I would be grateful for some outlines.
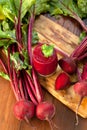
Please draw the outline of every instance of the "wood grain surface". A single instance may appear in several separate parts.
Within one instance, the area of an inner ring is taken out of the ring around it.
[[[13,110],[13,105],[14,105],[16,101],[10,86],[10,83],[7,81],[1,78],[0,79],[0,130],[32,130],[31,126],[30,125],[25,123],[25,121],[19,121],[14,117]],[[79,122],[78,126],[75,126],[75,113],[58,100],[54,97],[48,92],[43,87],[44,96],[45,100],[47,100],[53,103],[55,103],[54,104],[56,108],[56,112],[55,116],[52,121],[58,126],[58,129],[55,128],[54,130],[87,130],[87,119],[85,119],[79,116]],[[67,42],[69,43],[67,53],[71,54],[69,53],[73,50],[69,47],[71,46],[70,43],[72,42],[74,45],[72,48],[76,46],[74,43],[75,43],[76,40],[78,43],[78,38],[79,37],[75,36],[80,34],[81,28],[82,27],[77,26],[78,24],[74,22],[70,19],[66,18],[66,19],[61,17],[56,23],[61,23],[62,27],[61,26],[62,31],[58,30],[61,28],[58,27],[56,31],[57,35],[55,39],[55,36],[51,37],[53,38],[51,42],[54,43],[56,38],[57,42],[60,46],[60,49],[62,49],[61,45],[58,39],[57,38],[58,34],[60,34],[60,39],[63,44],[63,45],[67,46],[64,38],[64,35],[68,34],[70,38],[71,36],[71,41],[67,38],[66,40],[68,40]],[[41,121],[34,117],[30,122],[31,124],[37,127],[37,130],[51,130],[48,122],[46,121]],[[45,39],[43,35],[39,32],[39,35],[42,40],[45,41]],[[49,25],[48,23],[43,29],[43,31],[45,31]],[[45,36],[49,37],[49,33],[45,32],[47,35]],[[74,36],[75,40],[75,41],[72,40],[73,36]],[[66,27],[69,31],[69,32],[65,29],[64,28]],[[48,40],[47,39],[48,43],[50,39],[48,38],[47,38]],[[63,36],[61,39],[61,35],[63,34]],[[40,26],[39,30],[42,28]],[[72,35],[74,34],[73,33],[76,34],[76,35]],[[2,69],[1,65],[0,68],[1,69]],[[60,32],[58,33],[57,32],[57,31]],[[70,22],[70,27],[69,25]],[[40,24],[42,24],[41,22]],[[68,24],[68,28],[67,26]],[[74,32],[72,33],[70,32]],[[52,21],[53,23],[53,20]],[[54,27],[55,29],[55,26]],[[64,33],[63,31],[64,30]]]
[[[79,41],[79,38],[75,35],[73,34],[69,31],[64,28],[63,28],[58,24],[47,18],[41,15],[36,21],[35,26],[36,31],[40,33],[39,38],[41,42],[44,42],[55,45],[56,48],[59,48],[68,54],[71,54],[74,49],[77,45]],[[56,73],[52,76],[44,78],[42,78],[41,76],[40,81],[43,87],[55,97],[75,112],[79,102],[80,98],[80,96],[76,95],[74,91],[73,90],[73,86],[71,86],[67,89],[66,90],[56,91],[55,88],[55,81],[59,73],[62,71],[58,65],[58,67]],[[78,113],[79,115],[85,118],[87,118],[87,98],[84,98],[84,99],[81,104],[79,108]],[[58,53],[58,59],[60,55]],[[73,81],[75,77],[73,75]],[[45,30],[44,28],[45,26]],[[42,37],[43,35],[43,39]],[[40,24],[41,23],[43,24]]]

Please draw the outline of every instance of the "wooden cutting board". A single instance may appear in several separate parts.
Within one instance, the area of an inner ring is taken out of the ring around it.
[[[35,29],[38,33],[40,40],[40,42],[52,44],[54,44],[56,48],[58,48],[62,50],[68,54],[69,55],[71,54],[74,49],[77,45],[79,41],[79,38],[75,35],[73,34],[69,31],[53,21],[49,19],[44,16],[41,15],[36,21],[35,24]],[[40,79],[40,82],[45,89],[56,98],[68,107],[75,112],[79,101],[80,100],[80,96],[75,94],[73,90],[73,86],[71,86],[67,89],[66,90],[62,90],[56,91],[55,88],[55,82],[56,78],[61,71],[62,71],[59,66],[58,66],[57,70],[55,74],[49,77],[44,78],[42,77],[38,78]],[[86,118],[87,118],[87,98],[85,97],[82,102],[79,108],[78,113],[81,117]],[[61,57],[58,53],[58,58],[62,58]],[[74,80],[74,77],[73,78]]]
[[[44,78],[40,77],[40,81],[43,86],[47,91],[43,91],[45,92],[45,99],[48,100],[54,104],[57,109],[56,114],[53,120],[54,122],[55,123],[60,127],[59,130],[65,130],[63,129],[69,130],[73,130],[74,126],[74,121],[75,117],[74,113],[67,108],[66,110],[66,107],[67,106],[71,109],[72,109],[74,112],[77,105],[79,98],[73,91],[73,86],[71,87],[66,91],[55,91],[54,87],[55,85],[55,80],[58,74],[61,70],[58,65],[58,67],[56,73],[52,76],[48,78]],[[51,43],[55,45],[55,47],[58,47],[63,50],[68,54],[70,54],[76,46],[79,40],[77,36],[76,36],[72,33],[68,31],[63,27],[43,16],[42,16],[38,18],[35,23],[35,28],[38,32],[39,37],[41,42],[45,42],[51,44]],[[15,117],[13,113],[13,107],[16,101],[13,93],[11,89],[11,86],[9,82],[4,79],[0,77],[0,130],[32,130],[30,125],[28,125],[23,121],[18,121]],[[50,128],[49,124],[45,121],[42,121],[38,120],[36,117],[32,119],[31,123],[37,127],[37,130],[50,130]],[[85,97],[80,107],[79,112],[80,115],[85,118],[87,117],[86,110],[87,112],[87,106],[86,104],[87,100]],[[84,119],[80,118],[80,122],[77,129],[80,130],[86,130],[87,128],[86,122],[87,120],[84,121]],[[61,58],[61,57],[58,53],[58,57]],[[2,68],[0,65],[0,70],[2,70]],[[66,120],[66,117],[68,117],[68,120]],[[63,103],[64,104],[67,105],[65,106],[64,107]],[[63,104],[59,102],[60,100]],[[52,94],[53,96],[49,95]],[[84,108],[84,112],[83,110]],[[66,125],[66,129],[65,127]],[[57,99],[59,100],[56,100]]]

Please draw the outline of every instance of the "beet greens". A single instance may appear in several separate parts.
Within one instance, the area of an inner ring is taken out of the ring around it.
[[[19,8],[15,8],[17,9],[17,13],[15,16],[15,13],[8,15],[10,17],[4,16],[8,18],[8,22],[7,24],[6,20],[4,24],[7,25],[4,27],[2,23],[0,26],[0,38],[1,42],[0,44],[1,50],[3,49],[7,59],[6,63],[3,57],[3,52],[0,56],[0,62],[3,68],[3,72],[0,72],[0,76],[10,81],[13,92],[17,101],[17,102],[14,106],[14,113],[16,117],[20,120],[24,120],[28,122],[28,120],[34,116],[35,116],[35,112],[36,110],[36,115],[38,119],[45,120],[50,121],[53,117],[55,113],[55,109],[54,105],[47,102],[43,103],[43,94],[41,86],[39,82],[38,77],[33,65],[32,60],[32,49],[33,33],[34,15],[31,10],[32,10],[31,6],[30,4],[29,10],[27,7],[24,11],[23,9],[23,5],[27,3],[27,0],[24,1],[20,0],[20,4]],[[64,72],[60,74],[56,81],[56,90],[60,89],[64,89],[66,86],[70,85],[70,79],[69,75],[71,75],[74,73],[78,74],[77,73],[78,69],[78,62],[80,62],[87,57],[87,35],[82,42],[75,49],[70,56],[69,56],[62,51],[57,49],[58,53],[62,54],[63,58],[61,58],[58,62],[58,63],[63,70]],[[82,73],[81,78],[80,84],[77,82],[74,87],[75,92],[81,95],[81,99],[77,109],[75,114],[77,114],[79,106],[81,102],[83,97],[87,96],[87,92],[86,88],[87,82],[87,76],[86,78],[87,72],[87,66],[85,66]],[[86,32],[87,32],[87,28],[79,17],[67,7],[63,4],[61,5],[64,7],[72,14],[73,18],[77,20],[81,25]],[[32,5],[34,5],[36,1],[32,0]],[[44,115],[44,110],[46,110],[46,115]],[[61,84],[57,85],[61,80]],[[62,80],[65,81],[62,85]],[[8,28],[7,31],[5,27],[9,27]],[[25,16],[24,18],[23,20],[23,16]],[[26,34],[25,32],[27,32],[27,36]],[[9,14],[8,11],[7,14]],[[43,113],[38,113],[41,112]],[[51,128],[52,130],[52,125]]]
[[[20,5],[18,13],[18,17],[15,17],[15,22],[14,26],[15,30],[15,34],[14,38],[12,38],[10,37],[5,40],[9,39],[10,43],[4,47],[2,49],[3,52],[0,57],[0,62],[3,68],[3,72],[0,73],[1,76],[9,80],[11,84],[11,87],[15,96],[17,102],[15,103],[14,108],[13,110],[14,114],[18,120],[24,120],[28,123],[30,123],[29,120],[30,119],[35,116],[37,106],[39,111],[40,108],[38,104],[43,103],[43,94],[41,86],[39,82],[38,77],[33,65],[32,60],[32,49],[33,31],[34,17],[34,13],[32,13],[32,9],[34,9],[32,6],[31,11],[29,18],[28,16],[27,30],[28,35],[27,36],[26,41],[24,41],[23,36],[24,32],[21,17],[22,3],[23,5],[22,0],[20,0]],[[47,102],[45,103],[48,104],[48,109],[49,107],[50,111],[47,111],[47,114],[50,115],[51,119],[53,117],[55,113],[54,112],[55,107]],[[2,57],[3,55],[4,53],[7,60],[6,64],[4,58]],[[51,114],[51,106],[52,106],[53,110]],[[41,109],[44,111],[44,108]],[[33,126],[32,129],[35,129]],[[26,46],[25,44],[24,42],[26,42]],[[43,106],[46,107],[46,105]],[[2,39],[4,40],[3,37]],[[37,117],[38,119],[38,116]],[[52,126],[51,127],[52,129]]]
[[[18,17],[19,18],[15,17],[15,26],[14,24],[15,29],[15,33],[16,39],[14,43],[14,41],[6,47],[4,52],[7,58],[7,62],[6,64],[4,60],[1,56],[0,59],[0,63],[2,64],[4,71],[5,72],[1,73],[0,72],[1,76],[6,77],[8,74],[8,78],[11,83],[11,87],[13,91],[17,101],[18,102],[20,103],[22,100],[26,102],[23,104],[26,104],[28,100],[29,104],[31,100],[32,103],[34,107],[35,106],[40,102],[41,102],[43,98],[42,94],[42,90],[39,81],[36,80],[39,80],[35,77],[37,76],[35,73],[33,66],[31,62],[32,56],[32,52],[30,51],[32,42],[32,25],[30,24],[34,23],[31,21],[32,16],[29,21],[28,39],[28,44],[26,45],[30,47],[27,48],[25,48],[22,39],[22,29],[21,16],[22,0],[20,0],[20,7],[18,13]],[[27,117],[26,112],[24,116],[24,120],[26,116],[26,120],[28,120]],[[20,118],[19,116],[18,118]]]

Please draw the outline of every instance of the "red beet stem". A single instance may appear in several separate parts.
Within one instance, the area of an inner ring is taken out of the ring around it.
[[[13,79],[11,66],[10,61],[10,48],[8,48],[8,69],[10,78],[11,86],[15,96],[17,101],[19,101],[20,98],[16,92],[14,83]]]
[[[19,85],[20,87],[19,88],[21,93],[22,99],[26,99],[24,94],[22,82],[22,78],[19,78]]]
[[[18,49],[19,51],[22,50],[22,44],[18,41],[20,41],[19,38],[18,30],[17,25],[18,27],[17,18],[15,16],[15,26],[16,34],[15,32],[16,38],[16,42],[18,46]]]
[[[20,5],[18,17],[18,22],[17,26],[18,34],[18,40],[20,44],[22,44],[22,40],[21,27],[21,12],[22,4],[22,0],[20,0]]]
[[[77,53],[77,49],[78,51],[80,47],[83,46],[83,42],[84,44],[86,40],[87,42],[87,36],[80,42],[80,46],[79,44],[76,49],[72,52],[71,57],[72,57]]]
[[[8,67],[9,71],[8,69],[9,73],[11,79],[12,81],[12,73],[10,61],[10,48],[8,48]]]
[[[42,98],[41,99],[38,99],[38,95],[39,93],[37,92],[38,90],[37,89],[38,89],[38,87],[36,86],[37,85],[37,83],[35,83],[35,82],[38,82],[36,81],[34,82],[34,80],[32,79],[33,77],[30,77],[30,75],[27,74],[27,72],[26,72],[26,76],[28,81],[30,85],[31,90],[37,100],[38,104],[42,100]],[[39,86],[39,89],[41,89],[40,86]],[[42,92],[40,92],[41,95],[42,95]],[[41,91],[41,90],[39,90],[39,91]],[[39,82],[38,85],[39,85]],[[34,82],[34,83],[33,82]],[[37,90],[37,91],[36,91]],[[37,93],[37,94],[36,93]]]
[[[76,57],[77,59],[81,57],[81,56],[85,54],[85,50],[87,50],[87,36],[86,36],[77,47],[72,53],[70,56],[71,57]]]
[[[28,29],[28,47],[27,45],[28,49],[28,54],[30,59],[30,63],[32,66],[32,46],[31,48],[32,44],[32,30],[34,19],[34,18],[35,17],[31,16]]]
[[[68,54],[63,51],[59,48],[57,48],[55,47],[56,52],[64,57],[68,57]]]
[[[22,48],[22,37],[21,24],[21,12],[22,4],[22,0],[20,0],[20,5],[18,14],[18,18],[15,17],[15,25],[16,35],[16,39],[18,46],[18,48],[19,52]]]
[[[25,89],[27,89],[29,96],[32,102],[36,105],[38,104],[38,103],[34,95],[32,89],[31,91],[31,87],[26,75],[23,76],[23,77],[25,85]]]
[[[33,92],[36,97],[36,93],[34,84],[31,76],[26,72],[25,72],[27,79],[29,82],[31,89]]]
[[[19,87],[18,77],[17,76],[16,71],[17,70],[13,69],[13,77],[14,79],[13,80],[15,88],[15,91],[19,98],[20,101],[22,98]]]
[[[34,69],[33,67],[32,73],[32,77],[34,82],[35,88],[37,99],[39,103],[43,101],[43,95],[40,83],[39,82],[36,74]]]
[[[78,104],[76,110],[76,124],[74,125],[78,125],[79,124],[78,115],[78,111],[80,106],[83,99],[83,97],[81,96]]]
[[[80,61],[85,58],[87,57],[87,53],[83,54],[83,55],[78,57],[78,61]]]
[[[15,89],[15,85],[13,79],[11,66],[10,61],[10,48],[8,48],[8,63],[7,67],[5,63],[3,58],[3,61],[1,57],[0,60],[0,61],[4,69],[5,73],[9,75],[10,79],[11,87],[13,91],[17,101],[19,101],[19,100],[21,96],[20,95],[16,93],[16,91],[17,85]]]
[[[27,46],[28,50],[28,54],[30,59],[30,63],[32,66],[32,76],[35,87],[35,89],[37,97],[38,102],[41,102],[43,98],[42,93],[41,87],[39,81],[38,81],[36,73],[33,66],[32,59],[32,45],[31,47],[32,43],[32,31],[34,20],[34,18],[33,13],[30,19],[28,30],[28,48]]]
[[[22,82],[24,94],[26,100],[29,100],[29,95],[25,86],[24,78],[22,76],[21,79],[22,77]]]
[[[0,59],[0,63],[2,66],[6,74],[8,74],[8,69],[3,60],[2,59],[1,57]]]

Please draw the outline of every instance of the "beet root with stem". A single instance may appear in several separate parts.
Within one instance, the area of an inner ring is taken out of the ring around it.
[[[87,80],[82,80],[78,82],[74,85],[74,89],[75,93],[78,93],[76,94],[80,95],[80,99],[76,109],[76,125],[78,125],[78,115],[77,115],[79,107],[80,106],[83,99],[83,98],[87,96]]]
[[[31,101],[21,100],[19,102],[18,100],[14,106],[13,110],[14,114],[15,115],[17,119],[22,120],[24,120],[32,118],[35,114],[35,106]]]
[[[48,121],[51,128],[51,130],[53,130],[54,126],[56,128],[58,128],[52,121],[53,116],[54,118],[55,112],[55,107],[52,103],[45,101],[46,102],[42,102],[37,105],[36,110],[36,117],[41,120],[47,120]]]

